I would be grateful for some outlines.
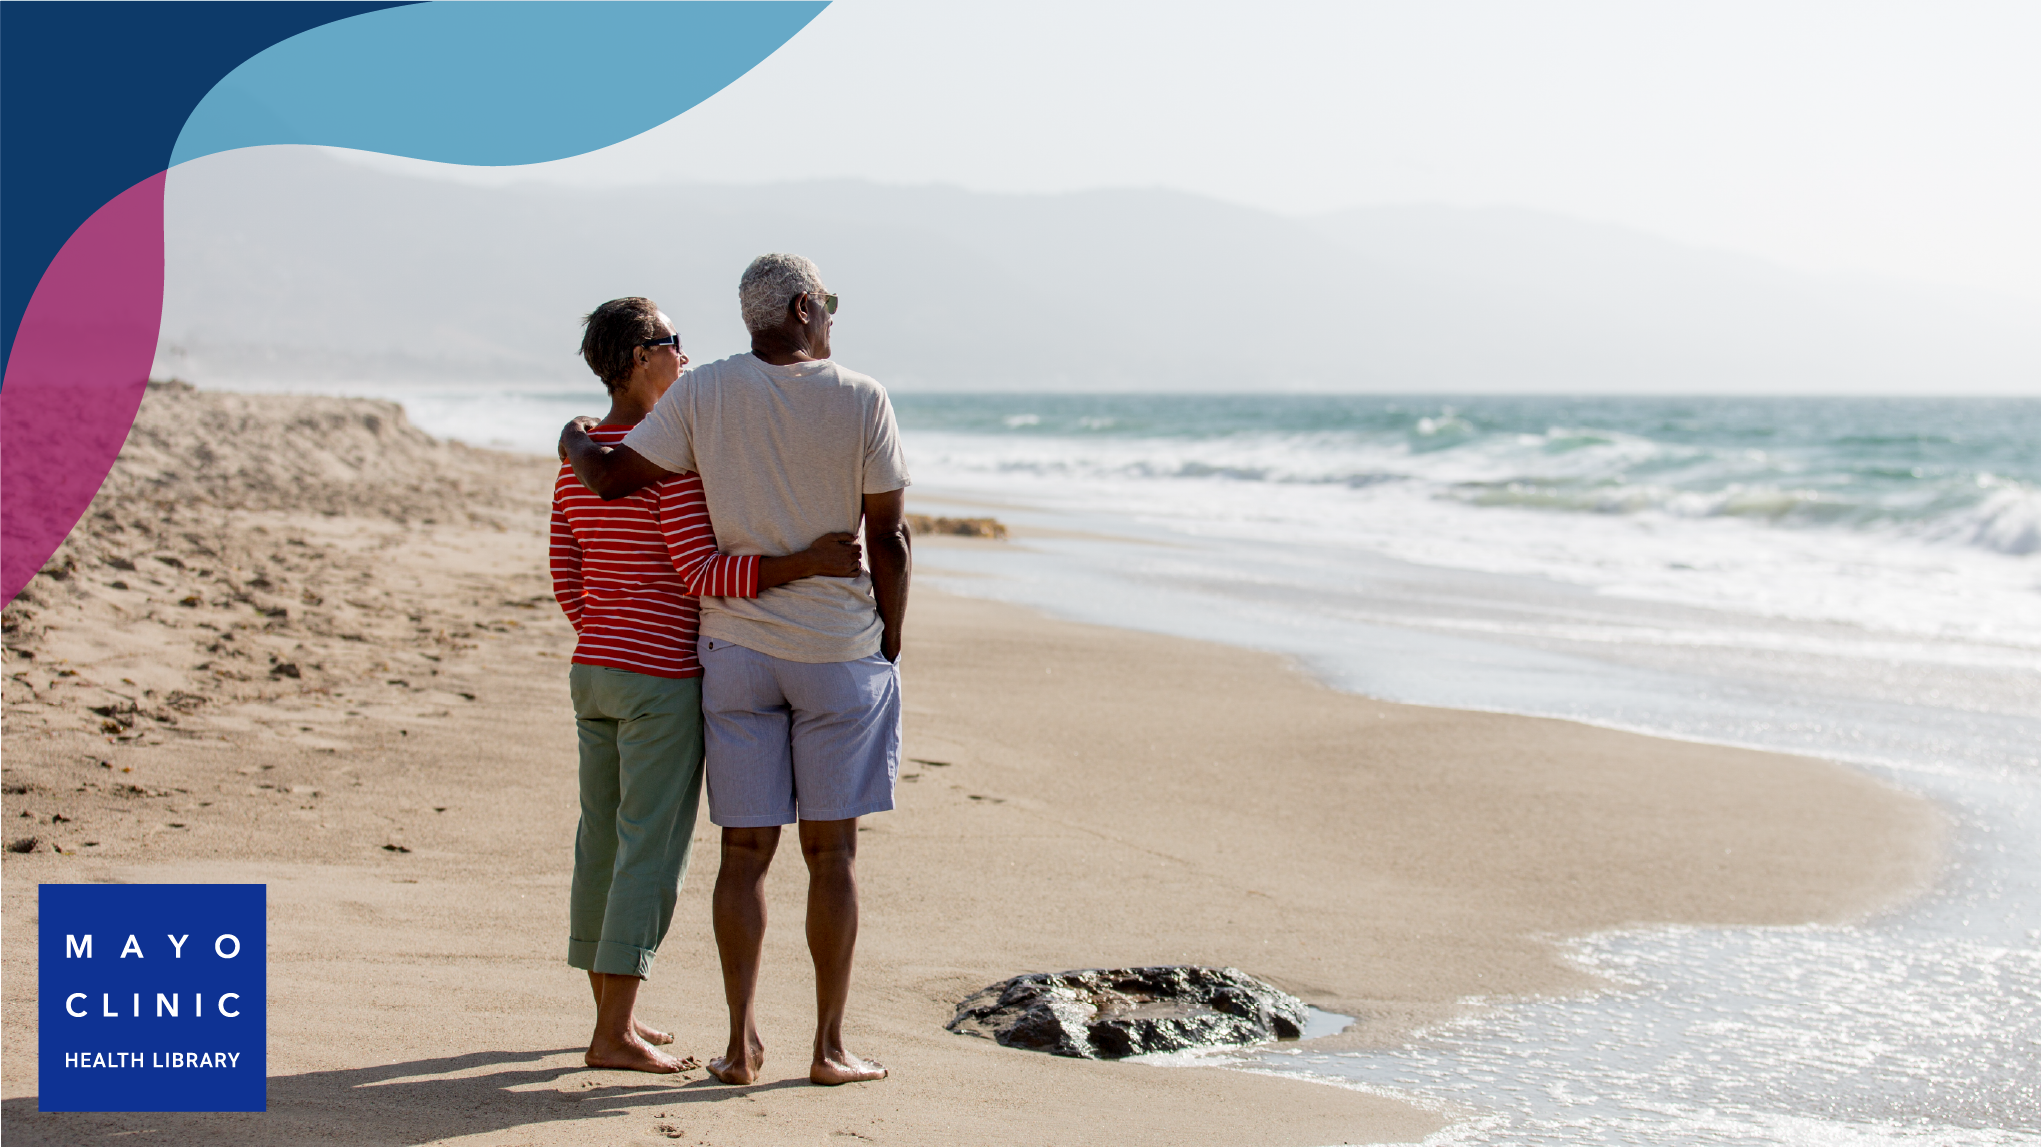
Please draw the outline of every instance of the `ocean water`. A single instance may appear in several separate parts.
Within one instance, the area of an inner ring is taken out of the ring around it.
[[[1391,400],[1349,397],[1063,397],[1029,400],[905,395],[898,402],[921,471],[939,485],[997,483],[1043,496],[1114,505],[1187,530],[1286,541],[1329,540],[1418,564],[1545,577],[1625,596],[1812,620],[1868,624],[1899,634],[2041,646],[2041,604],[2032,557],[2041,551],[2041,401],[1540,399]]]
[[[1033,530],[1015,545],[924,549],[917,579],[1074,618],[1284,652],[1335,686],[1393,700],[1554,716],[1671,736],[1836,758],[1941,804],[1954,824],[1948,868],[1921,900],[1849,928],[1639,929],[1573,940],[1567,955],[1604,974],[1607,989],[1576,998],[1493,1002],[1400,1048],[1335,1055],[1297,1046],[1230,1058],[1237,1066],[1396,1095],[1454,1114],[1437,1144],[2041,1145],[2041,400],[1065,395],[895,395],[921,510],[990,515]],[[478,443],[547,452],[562,421],[600,406],[588,394],[365,387],[401,401],[424,429]]]
[[[1054,531],[1013,554],[927,550],[924,575],[956,591],[1022,602],[1074,617],[1289,652],[1335,685],[1390,699],[1558,716],[1673,736],[1837,758],[1941,803],[1955,823],[1950,868],[1922,901],[1850,928],[1648,929],[1579,939],[1568,955],[1605,975],[1609,989],[1581,998],[1503,1002],[1396,1049],[1344,1055],[1280,1048],[1233,1063],[1414,1099],[1457,1115],[1442,1144],[2041,1144],[2041,401],[1281,397],[901,396],[897,402],[921,498]]]

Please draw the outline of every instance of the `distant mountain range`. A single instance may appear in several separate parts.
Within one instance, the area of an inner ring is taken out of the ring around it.
[[[1357,390],[1395,392],[2041,393],[2041,313],[2010,299],[1809,276],[1748,257],[1691,247],[1624,229],[1525,210],[1381,206],[1301,220],[1159,189],[1023,196],[839,182],[747,186],[683,185],[595,191],[536,185],[488,188],[386,173],[305,148],[261,148],[215,155],[173,171],[166,210],[167,296],[158,371],[216,385],[301,385],[359,380],[589,385],[576,355],[579,315],[610,296],[648,294],[673,314],[697,363],[745,349],[734,284],[752,255],[786,249],[814,257],[841,298],[836,357],[900,390]]]

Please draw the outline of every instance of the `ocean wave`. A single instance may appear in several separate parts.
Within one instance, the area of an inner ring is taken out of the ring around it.
[[[2041,553],[2041,491],[2020,484],[2004,484],[1990,490],[1983,500],[1937,524],[1944,537],[1967,544],[2009,555],[2025,557]]]
[[[1924,479],[1871,481],[1851,473],[1865,458],[1821,459],[1742,444],[1713,447],[1555,424],[1544,430],[1481,435],[1448,450],[1408,450],[1406,427],[1393,434],[1321,431],[1176,437],[906,433],[910,458],[923,489],[972,489],[1041,506],[1128,517],[1176,534],[1231,539],[1301,556],[1361,550],[1420,565],[1551,579],[1604,593],[1765,617],[1837,623],[1916,638],[1981,642],[2019,650],[2029,666],[2041,633],[2041,493],[2034,482],[1998,474],[1932,472]]]
[[[1736,445],[1714,447],[1656,440],[1640,434],[1556,425],[1541,432],[1479,433],[1465,419],[1423,417],[1396,434],[1329,431],[1217,435],[1200,438],[1091,435],[918,435],[915,441],[944,469],[1074,481],[1227,482],[1369,490],[1399,483],[1432,498],[1477,507],[1601,515],[1738,520],[1765,527],[1895,532],[1932,543],[1967,545],[2021,558],[2041,552],[2041,485],[2012,477],[1871,460],[1848,453],[1828,458]]]

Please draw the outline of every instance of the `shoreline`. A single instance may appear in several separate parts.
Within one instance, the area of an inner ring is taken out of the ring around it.
[[[1543,712],[1503,706],[1400,700],[1341,687],[1335,674],[1312,665],[1307,658],[1273,645],[1250,645],[1213,638],[1210,643],[1282,659],[1295,673],[1335,693],[1395,705],[1553,721],[1670,742],[1823,761],[1859,770],[1872,768],[1897,774],[1964,775],[1954,770],[1901,757],[1858,753],[1841,744],[1822,754],[1753,741],[1728,739],[1639,723],[1625,723],[1604,717]],[[942,537],[931,539],[916,534],[916,547],[932,549],[963,547],[981,553],[1037,539],[1071,540],[1157,548],[1171,548],[1171,542],[1094,531],[1031,526],[1009,527],[1012,542]],[[936,588],[936,592],[1011,606],[1060,623],[1101,627],[1126,632],[1196,641],[1169,628],[1106,624],[1054,607]],[[1055,511],[1014,502],[996,503],[967,497],[929,496],[926,502],[942,507],[966,507],[979,511],[1017,511],[1053,515]],[[927,578],[969,583],[995,576],[977,570],[937,568],[924,571]],[[1905,789],[1908,794],[1934,799]]]
[[[809,982],[798,930],[799,863],[779,858],[761,1004],[774,1054],[760,1087],[582,1069],[586,998],[558,957],[573,811],[572,722],[564,717],[567,625],[543,590],[543,461],[413,443],[421,459],[499,493],[459,520],[421,504],[307,508],[287,497],[220,515],[264,567],[238,566],[232,581],[271,587],[176,605],[195,567],[162,565],[163,591],[107,588],[134,575],[82,561],[64,586],[40,588],[36,667],[18,665],[19,626],[9,633],[9,694],[6,817],[27,811],[77,853],[6,856],[6,1114],[11,1134],[37,1143],[158,1126],[196,1142],[238,1142],[263,1118],[275,1136],[325,1137],[353,1128],[381,1142],[609,1142],[668,1123],[694,1141],[827,1139],[838,1132],[895,1144],[1030,1137],[1084,1143],[1414,1141],[1446,1117],[1382,1096],[1238,1071],[1063,1061],[942,1032],[957,999],[1016,972],[1174,961],[1236,965],[1362,1023],[1311,1048],[1381,1047],[1467,1007],[1467,997],[1528,998],[1608,986],[1565,960],[1556,941],[1624,925],[1844,922],[1899,902],[1935,873],[1941,818],[1932,806],[1833,763],[1641,736],[1555,720],[1390,704],[1331,690],[1271,653],[1074,623],[925,589],[915,595],[905,672],[908,727],[897,810],[865,825],[865,924],[851,1024],[858,1047],[894,1067],[896,1079],[834,1091],[780,1087],[799,1074]],[[272,887],[272,1110],[268,1116],[43,1116],[33,1112],[34,882],[251,878]],[[674,1023],[685,1054],[720,1044],[720,997],[705,916],[715,850],[705,823],[674,927],[647,989],[649,1018]],[[77,679],[33,676],[61,657],[99,689],[125,677],[152,691],[134,727],[110,734],[79,709]],[[200,622],[258,649],[188,713],[163,703],[192,684]],[[235,398],[252,419],[315,400]],[[924,565],[939,565],[949,540],[920,538]]]

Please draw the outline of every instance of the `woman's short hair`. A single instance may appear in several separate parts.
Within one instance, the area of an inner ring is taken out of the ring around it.
[[[631,374],[636,362],[635,352],[642,342],[660,337],[661,311],[653,301],[640,297],[626,297],[605,302],[583,318],[584,333],[579,352],[608,391],[613,391]]]
[[[817,266],[807,258],[792,254],[774,253],[760,256],[749,265],[740,281],[739,292],[742,315],[748,331],[756,333],[777,328],[785,317],[794,298],[805,292],[816,298],[825,292]]]

